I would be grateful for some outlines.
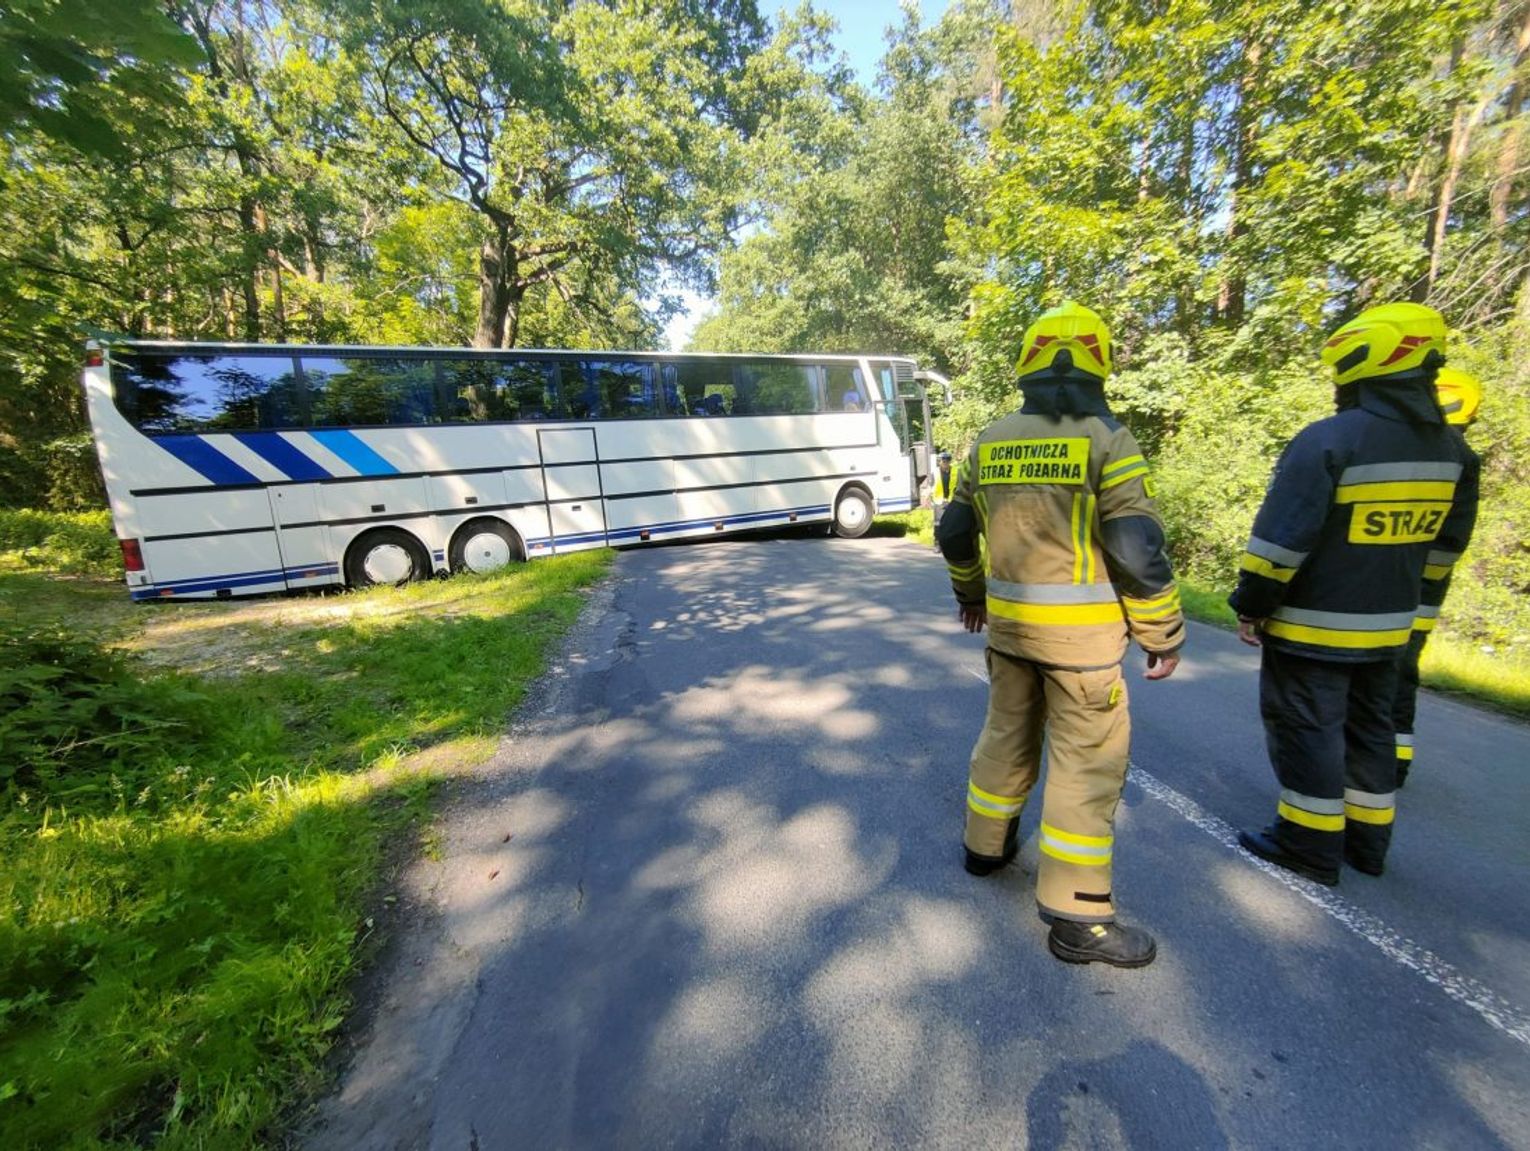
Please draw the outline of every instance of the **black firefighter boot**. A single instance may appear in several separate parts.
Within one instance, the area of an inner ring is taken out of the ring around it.
[[[1018,851],[1018,834],[1019,816],[1008,821],[1001,857],[994,857],[977,854],[969,849],[965,850],[965,871],[976,876],[986,876],[1006,866],[1016,858]]]
[[[1156,942],[1147,931],[1115,922],[1103,923],[1086,923],[1054,917],[1048,939],[1048,946],[1053,955],[1065,962],[1083,964],[1097,961],[1124,968],[1137,968],[1150,964],[1156,956]]]
[[[1259,831],[1239,831],[1238,842],[1245,850],[1269,862],[1326,886],[1336,886],[1339,882],[1339,870],[1335,867],[1328,867],[1305,860],[1288,849],[1276,839],[1273,827]]]

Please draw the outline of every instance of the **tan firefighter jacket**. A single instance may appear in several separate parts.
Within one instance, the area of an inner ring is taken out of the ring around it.
[[[1129,634],[1148,652],[1170,655],[1182,645],[1186,628],[1157,510],[1149,493],[1148,466],[1131,432],[1109,415],[1100,385],[1054,385],[1043,391],[1041,404],[1028,394],[1026,407],[994,423],[980,435],[967,456],[958,488],[938,530],[938,542],[947,560],[956,597],[965,606],[986,605],[990,647],[1045,665],[1078,669],[1104,667],[1122,660]],[[1057,393],[1071,388],[1084,397],[1058,404]],[[986,542],[986,557],[979,545],[979,534]]]

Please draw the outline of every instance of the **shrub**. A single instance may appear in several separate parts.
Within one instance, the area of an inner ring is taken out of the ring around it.
[[[109,513],[103,510],[87,512],[53,512],[30,509],[0,509],[0,556],[9,555],[22,566],[73,574],[111,577],[121,573],[120,553]]]

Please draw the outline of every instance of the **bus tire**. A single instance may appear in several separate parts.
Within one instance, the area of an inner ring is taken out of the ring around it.
[[[852,487],[844,490],[836,501],[832,526],[833,533],[842,538],[858,538],[866,534],[872,523],[874,508],[870,497],[863,489]]]
[[[353,542],[347,552],[344,567],[347,586],[358,588],[387,584],[397,586],[427,578],[433,573],[427,551],[415,537],[402,529],[386,527],[365,532]]]
[[[453,536],[448,553],[451,571],[482,574],[500,570],[513,564],[526,561],[526,553],[518,534],[501,520],[491,517],[483,517],[472,520],[461,526]]]

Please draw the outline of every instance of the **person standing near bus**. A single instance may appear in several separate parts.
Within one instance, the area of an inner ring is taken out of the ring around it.
[[[1330,887],[1339,883],[1341,861],[1373,876],[1382,874],[1395,818],[1396,765],[1392,710],[1399,668],[1419,605],[1420,583],[1431,552],[1464,552],[1476,517],[1477,488],[1455,436],[1448,431],[1435,396],[1435,379],[1446,353],[1446,324],[1437,310],[1402,302],[1368,309],[1338,329],[1320,355],[1334,373],[1338,413],[1302,429],[1282,453],[1242,558],[1238,583],[1228,601],[1238,614],[1240,639],[1261,649],[1260,706],[1270,757],[1281,788],[1273,824],[1239,834],[1240,845],[1256,856]]]
[[[1178,665],[1186,628],[1143,455],[1130,432],[1112,417],[1103,389],[1113,363],[1110,332],[1098,314],[1071,301],[1041,315],[1025,334],[1017,367],[1024,406],[987,428],[975,441],[937,536],[951,575],[960,620],[970,633],[988,628],[989,701],[986,722],[971,756],[964,841],[966,870],[975,875],[991,874],[1016,856],[1019,815],[1040,773],[1044,737],[1048,748],[1036,898],[1051,926],[1047,946],[1060,960],[1138,968],[1153,961],[1157,947],[1150,933],[1117,921],[1112,886],[1114,822],[1128,767],[1128,699],[1121,666],[1130,636],[1147,651],[1147,679],[1166,679]],[[978,546],[986,538],[987,572]]]
[[[1435,547],[1427,555],[1423,573],[1419,609],[1414,621],[1407,648],[1399,662],[1399,681],[1392,708],[1398,788],[1403,788],[1413,763],[1415,751],[1414,739],[1417,693],[1419,687],[1421,654],[1430,634],[1436,625],[1440,609],[1448,592],[1453,566],[1460,558],[1459,553]],[[1457,438],[1471,485],[1475,487],[1479,482],[1480,460],[1465,441],[1465,430],[1474,422],[1481,400],[1481,385],[1475,378],[1462,371],[1447,367],[1440,370],[1436,383],[1437,398],[1447,426]]]
[[[931,476],[928,496],[932,512],[932,528],[937,531],[945,511],[955,492],[960,476],[960,468],[952,468],[952,452],[943,448],[937,456],[937,468]]]

